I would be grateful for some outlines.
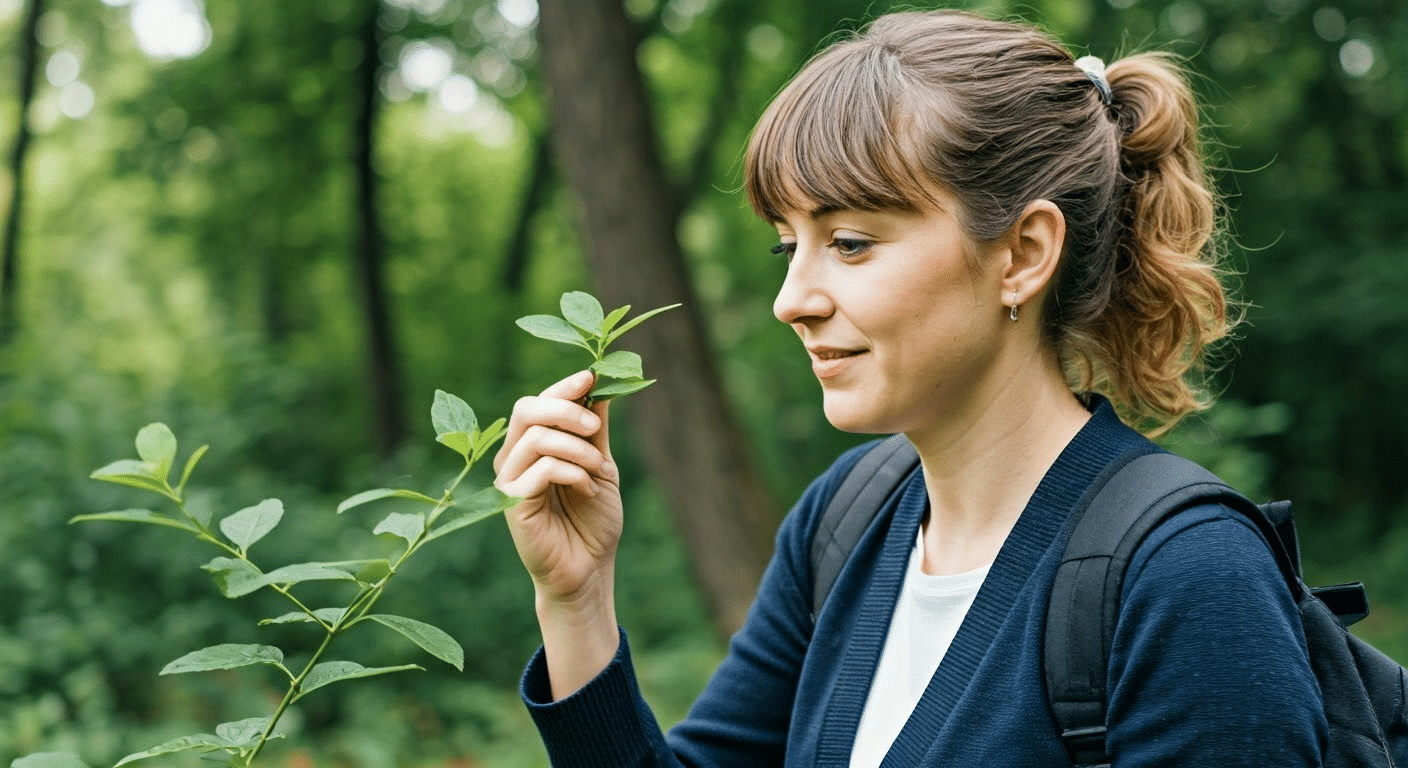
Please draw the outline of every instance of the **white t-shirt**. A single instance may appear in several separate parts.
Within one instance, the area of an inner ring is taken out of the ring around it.
[[[860,722],[850,761],[850,768],[877,768],[913,711],[966,616],[989,570],[989,566],[958,574],[930,575],[923,572],[923,538],[922,530],[911,556],[884,647]]]

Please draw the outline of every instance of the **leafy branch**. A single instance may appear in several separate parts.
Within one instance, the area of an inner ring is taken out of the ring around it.
[[[271,715],[217,724],[215,732],[186,735],[122,758],[114,768],[151,757],[180,752],[227,753],[226,766],[249,768],[270,740],[283,737],[275,728],[290,706],[309,693],[338,682],[424,668],[416,663],[368,668],[354,661],[325,659],[334,640],[356,626],[369,623],[394,631],[435,657],[463,671],[464,650],[448,633],[430,624],[406,617],[372,612],[393,577],[413,554],[430,542],[501,513],[518,502],[491,485],[457,497],[456,493],[472,469],[506,433],[506,419],[500,418],[481,429],[473,409],[459,397],[437,389],[430,413],[437,441],[461,455],[464,467],[438,497],[406,488],[378,488],[357,493],[338,504],[337,514],[389,498],[420,504],[422,512],[391,512],[373,527],[372,535],[390,534],[401,541],[386,558],[293,563],[265,571],[250,558],[250,549],[276,529],[286,513],[279,499],[266,499],[214,522],[209,511],[188,508],[184,489],[209,446],[201,445],[186,460],[175,486],[170,482],[178,451],[178,440],[167,425],[153,422],[138,431],[135,442],[138,458],[115,461],[91,473],[92,478],[143,490],[172,502],[174,515],[140,507],[78,516],[69,522],[128,522],[174,528],[218,549],[220,554],[202,566],[225,597],[235,599],[268,588],[282,595],[295,610],[260,621],[260,625],[312,623],[323,632],[317,648],[297,672],[285,664],[284,650],[265,644],[218,644],[187,653],[164,666],[161,675],[224,670],[261,665],[274,668],[287,680],[288,688]],[[640,357],[631,351],[607,352],[615,340],[650,317],[679,305],[654,309],[622,324],[629,306],[605,314],[596,298],[574,291],[562,296],[563,319],[542,314],[521,318],[517,324],[536,336],[581,347],[592,353],[598,380],[588,399],[604,400],[640,390],[654,382],[643,378]],[[310,608],[293,590],[301,584],[317,581],[351,582],[357,590],[343,606]],[[27,755],[12,762],[10,768],[88,768],[79,757],[70,753],[45,752]]]
[[[249,558],[250,549],[279,526],[285,511],[279,499],[266,499],[213,523],[208,516],[192,512],[185,503],[184,487],[208,446],[202,446],[191,454],[175,487],[169,481],[179,444],[167,425],[155,422],[139,430],[135,442],[139,458],[116,461],[92,473],[93,478],[141,489],[172,501],[177,514],[163,514],[150,509],[131,509],[75,516],[71,522],[112,521],[149,524],[182,530],[222,551],[204,566],[225,598],[239,598],[267,587],[286,597],[297,610],[259,624],[314,623],[324,632],[320,645],[297,673],[284,665],[284,652],[276,646],[257,644],[221,644],[193,651],[167,664],[161,675],[231,669],[257,665],[274,666],[288,681],[287,691],[272,714],[218,725],[214,734],[190,734],[123,758],[117,766],[155,756],[191,750],[203,752],[226,751],[229,766],[250,766],[269,740],[280,737],[275,728],[290,705],[313,691],[336,682],[424,668],[417,664],[371,667],[344,660],[325,660],[333,640],[359,624],[370,622],[394,631],[437,658],[463,670],[464,651],[450,635],[435,626],[405,617],[371,612],[387,586],[406,561],[426,543],[500,513],[517,501],[490,485],[458,500],[455,494],[473,466],[504,436],[506,421],[500,418],[481,431],[473,410],[460,398],[438,390],[430,413],[438,441],[460,454],[465,465],[438,498],[407,488],[378,488],[354,495],[338,505],[337,513],[383,499],[409,500],[429,508],[426,512],[391,512],[372,529],[373,534],[389,533],[406,542],[390,558],[294,563],[265,572]],[[313,609],[293,593],[294,586],[313,581],[344,581],[356,583],[357,591],[345,606]],[[48,768],[73,764],[74,755],[46,753],[23,758],[25,768]]]

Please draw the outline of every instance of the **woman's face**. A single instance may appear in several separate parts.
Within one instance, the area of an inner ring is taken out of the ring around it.
[[[938,195],[942,209],[919,213],[840,210],[793,213],[776,225],[789,259],[787,275],[774,304],[775,316],[795,329],[810,354],[813,371],[822,385],[826,417],[838,429],[862,433],[923,432],[966,403],[989,383],[1006,316],[996,260],[968,243],[951,211],[958,210],[950,195]]]

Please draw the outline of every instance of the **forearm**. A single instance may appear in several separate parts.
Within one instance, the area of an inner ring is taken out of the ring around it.
[[[614,604],[614,564],[600,572],[577,594],[568,599],[552,598],[539,589],[536,599],[536,609],[541,632],[553,699],[560,700],[579,690],[603,671],[616,655],[620,640]]]

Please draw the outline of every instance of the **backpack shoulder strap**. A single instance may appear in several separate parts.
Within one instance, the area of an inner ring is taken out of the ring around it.
[[[1044,673],[1051,707],[1072,763],[1077,766],[1108,766],[1105,750],[1106,675],[1125,571],[1132,556],[1147,534],[1168,516],[1194,504],[1216,502],[1234,508],[1256,525],[1275,555],[1278,565],[1298,602],[1303,588],[1296,567],[1275,527],[1257,507],[1198,464],[1173,454],[1158,452],[1137,457],[1110,476],[1075,522],[1052,587],[1045,630]]]
[[[810,561],[813,578],[812,616],[815,621],[841,570],[864,532],[885,502],[920,460],[913,446],[903,434],[897,434],[877,443],[854,464],[826,507],[812,540]]]

